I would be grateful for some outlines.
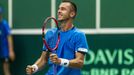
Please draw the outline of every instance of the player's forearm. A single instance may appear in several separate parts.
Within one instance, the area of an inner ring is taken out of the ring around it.
[[[71,60],[60,58],[59,61],[58,61],[61,66],[69,67],[76,68],[82,68],[84,63],[84,54],[83,54],[79,52],[76,53],[76,58],[75,58]]]
[[[84,54],[80,53],[82,52],[77,52],[76,54],[76,58],[73,59],[69,61],[69,67],[80,68],[82,68],[84,63]]]
[[[77,59],[72,59],[74,60],[70,60],[69,63],[69,67],[76,68],[82,68],[83,66],[83,62],[84,64],[83,60]]]
[[[47,62],[46,53],[47,52],[42,52],[42,54],[40,58],[33,64],[36,64],[37,65],[39,70],[43,68]]]
[[[40,58],[33,64],[36,64],[37,65],[39,70],[40,70],[45,66],[46,62],[47,61],[45,61]]]
[[[82,59],[74,59],[70,60],[61,58],[57,61],[60,62],[58,64],[65,67],[78,68],[82,68],[83,67],[83,63],[84,63]]]
[[[9,50],[10,52],[14,52],[13,49],[13,42],[11,34],[10,36],[9,34],[8,38]]]

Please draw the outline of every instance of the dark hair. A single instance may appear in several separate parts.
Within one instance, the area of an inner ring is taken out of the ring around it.
[[[67,2],[70,3],[75,13],[74,19],[77,13],[77,7],[75,3],[69,0],[62,0],[62,4],[63,2]]]

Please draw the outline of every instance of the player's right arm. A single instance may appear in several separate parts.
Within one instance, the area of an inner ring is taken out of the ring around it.
[[[43,51],[40,57],[33,65],[29,65],[27,66],[26,71],[27,75],[31,75],[39,70],[40,70],[44,67],[47,62],[47,51]]]

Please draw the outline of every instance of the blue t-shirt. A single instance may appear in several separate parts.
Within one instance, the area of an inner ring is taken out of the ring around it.
[[[59,32],[60,34],[60,42],[58,46],[58,50],[57,48],[56,53],[60,59],[61,58],[62,58],[70,60],[75,58],[75,53],[79,51],[82,52],[86,53],[88,51],[88,47],[86,38],[84,33],[80,31],[75,27],[73,27],[73,28],[65,32],[61,31]],[[74,68],[64,67],[59,65],[58,64],[56,69],[57,71],[57,75],[81,75],[80,69],[81,71],[81,69]],[[48,38],[54,37],[51,35],[56,34],[57,34],[57,29],[54,29],[50,30],[47,32],[45,37],[47,41],[51,39]],[[49,69],[46,75],[54,75],[52,64],[50,61],[50,60],[48,61],[49,65]],[[47,50],[44,44],[43,49],[45,51]],[[52,41],[55,42],[57,41]],[[55,39],[57,39],[56,37]]]
[[[0,23],[0,58],[8,58],[9,54],[8,45],[8,39],[7,38],[9,34],[10,36],[10,29],[8,24],[6,20],[3,19]]]

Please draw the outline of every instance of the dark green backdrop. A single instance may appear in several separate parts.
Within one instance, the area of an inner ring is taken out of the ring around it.
[[[92,35],[87,34],[86,36],[88,41],[88,44],[90,49],[88,53],[86,55],[85,64],[82,70],[83,74],[84,75],[134,75],[134,71],[133,67],[134,61],[134,48],[133,44],[134,40],[134,34],[90,34]],[[46,17],[51,15],[51,0],[39,0],[41,1],[35,0],[13,0],[13,29],[18,29],[37,28],[41,28],[42,24],[43,21]],[[101,12],[100,17],[101,15],[100,22],[101,28],[133,28],[134,26],[134,14],[133,6],[134,0],[101,0]],[[15,62],[11,64],[11,67],[13,75],[26,75],[25,73],[25,69],[27,64],[33,64],[40,55],[42,51],[42,43],[41,36],[39,35],[18,35],[14,34],[13,36],[14,44],[14,49],[16,54],[16,58]],[[96,22],[96,0],[72,0],[77,4],[78,8],[78,15],[75,20],[75,25],[80,28],[95,28]],[[5,9],[4,17],[7,19],[8,17],[8,0],[0,0],[0,5],[2,5]],[[36,74],[37,75],[43,75],[43,73],[48,69],[42,69],[44,70]],[[61,0],[57,0],[56,3],[56,8],[57,10],[59,4]],[[111,64],[110,61],[114,61]],[[1,70],[0,68],[0,73],[2,73]],[[0,66],[1,68],[1,63]],[[116,72],[115,74],[113,73]]]
[[[43,20],[47,17],[51,15],[51,0],[39,0],[41,1],[33,0],[13,0],[13,28],[41,28]],[[100,10],[101,10],[100,18],[101,20],[101,27],[104,28],[112,28],[129,27],[134,27],[134,20],[133,22],[134,16],[134,9],[133,11],[134,4],[133,6],[134,1],[132,0],[101,0]],[[78,15],[75,20],[76,20],[75,25],[82,28],[95,28],[96,12],[96,0],[83,0],[85,1],[79,0],[71,0],[73,1],[77,4],[78,8]],[[5,14],[4,14],[7,19],[8,13],[8,0],[1,0],[0,3],[5,9]],[[56,8],[57,10],[59,3],[60,5],[61,0],[57,0],[56,3]]]
[[[43,21],[46,17],[51,16],[51,0],[39,0],[41,1],[33,0],[13,0],[13,28],[41,28]],[[75,23],[78,27],[85,28],[95,28],[95,0],[87,0],[83,1],[79,0],[74,0],[78,7],[78,13],[79,11],[78,15],[77,13],[78,17],[76,17],[76,21]],[[56,3],[56,9],[57,9],[59,4],[61,1],[62,0],[57,0]],[[56,11],[57,13],[57,10]]]

